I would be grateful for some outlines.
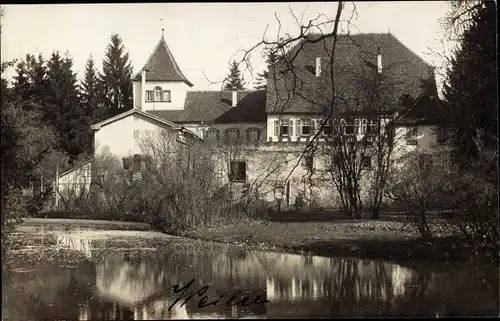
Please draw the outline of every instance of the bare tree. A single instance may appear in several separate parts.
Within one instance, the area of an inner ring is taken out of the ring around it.
[[[241,137],[234,139],[227,137],[216,142],[206,142],[213,149],[214,160],[217,165],[219,175],[219,179],[222,185],[227,187],[231,204],[239,204],[243,206],[243,210],[249,215],[257,215],[268,208],[263,204],[265,197],[274,191],[274,183],[282,173],[287,161],[281,153],[267,153],[259,149],[259,142],[255,145],[244,141]]]
[[[266,106],[267,112],[277,117],[279,123],[290,113],[309,115],[306,121],[310,137],[300,156],[284,181],[288,181],[304,158],[319,160],[318,169],[312,168],[301,180],[308,183],[309,195],[313,196],[312,190],[320,188],[318,178],[324,181],[326,176],[331,181],[320,184],[333,186],[337,193],[343,210],[349,217],[360,217],[364,206],[362,198],[366,198],[374,219],[379,216],[392,155],[394,142],[393,122],[398,108],[409,107],[402,102],[411,102],[421,94],[420,81],[429,77],[428,65],[401,44],[391,34],[377,38],[370,35],[352,35],[348,32],[340,33],[341,25],[349,25],[356,12],[355,4],[350,14],[345,11],[343,2],[339,2],[333,19],[321,15],[305,24],[290,10],[299,28],[296,35],[281,34],[281,23],[277,15],[278,35],[275,41],[269,41],[264,33],[264,39],[245,52],[240,63],[246,63],[251,72],[248,59],[254,49],[264,47],[267,55],[272,55],[273,61],[269,67]],[[406,51],[403,55],[395,55],[392,51],[396,45]],[[289,122],[288,126],[297,130],[303,125]],[[387,56],[391,56],[391,60],[383,60]],[[368,169],[373,161],[372,169]]]

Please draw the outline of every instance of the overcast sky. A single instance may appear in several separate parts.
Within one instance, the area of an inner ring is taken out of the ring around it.
[[[182,71],[198,90],[219,90],[221,85],[209,83],[222,80],[227,74],[229,60],[242,58],[242,50],[248,49],[261,40],[267,27],[266,38],[275,41],[278,29],[275,14],[281,22],[281,33],[297,34],[297,22],[291,12],[304,23],[322,14],[331,18],[335,16],[337,3],[333,2],[287,3],[231,3],[113,4],[9,5],[3,5],[1,52],[2,61],[25,57],[27,53],[37,54],[41,52],[47,59],[55,49],[63,53],[67,50],[74,61],[74,70],[82,76],[86,60],[91,53],[100,67],[111,33],[119,33],[134,67],[134,72],[142,68],[161,36],[163,27],[166,41]],[[356,15],[352,16],[352,5],[347,5],[342,17],[344,21],[351,18],[349,26],[343,23],[343,32],[348,27],[351,33],[390,32],[425,60],[434,65],[439,65],[443,62],[431,52],[441,50],[443,33],[440,21],[448,11],[449,3],[434,1],[400,1],[394,2],[356,2]],[[265,69],[260,49],[253,53],[251,61],[254,71],[259,72]],[[252,85],[252,76],[246,71],[244,79]],[[12,69],[6,74],[10,78],[14,73]]]

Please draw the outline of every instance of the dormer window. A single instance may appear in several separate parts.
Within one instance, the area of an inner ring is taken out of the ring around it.
[[[154,101],[162,101],[162,91],[161,87],[158,86],[154,88]]]

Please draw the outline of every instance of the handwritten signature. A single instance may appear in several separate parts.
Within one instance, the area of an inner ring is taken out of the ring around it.
[[[196,279],[192,279],[191,281],[181,288],[178,284],[173,286],[174,293],[181,293],[168,309],[169,311],[180,301],[184,299],[184,302],[180,305],[183,306],[196,295],[201,298],[198,302],[198,307],[201,308],[206,307],[211,305],[215,306],[219,304],[219,302],[225,295],[220,295],[219,299],[211,302],[206,302],[209,300],[208,296],[204,296],[205,292],[209,289],[209,286],[204,286],[197,291],[188,291],[193,284]],[[235,306],[239,304],[243,306],[247,306],[253,304],[261,304],[268,303],[268,300],[259,301],[261,296],[256,296],[249,302],[250,298],[246,294],[240,301],[232,302],[241,291],[237,290],[232,296],[225,304],[227,306]]]

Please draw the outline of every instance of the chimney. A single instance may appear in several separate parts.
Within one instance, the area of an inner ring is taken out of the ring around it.
[[[319,77],[321,74],[321,57],[316,57],[316,77]]]
[[[232,91],[232,107],[236,107],[238,102],[238,91]]]
[[[381,54],[380,47],[378,47],[377,62],[377,73],[381,74],[382,72],[382,56]]]
[[[141,75],[141,104],[139,107],[139,109],[145,110],[146,94],[146,69],[143,69]]]

